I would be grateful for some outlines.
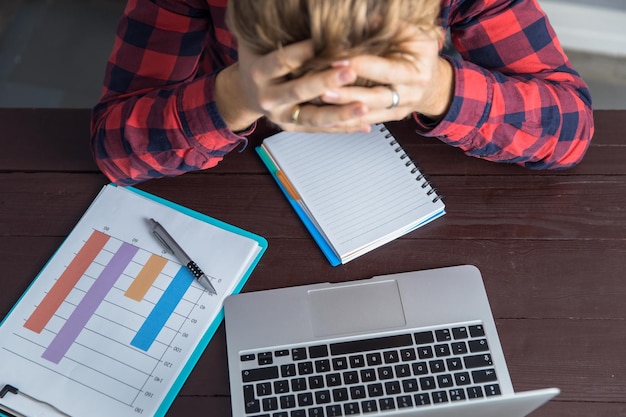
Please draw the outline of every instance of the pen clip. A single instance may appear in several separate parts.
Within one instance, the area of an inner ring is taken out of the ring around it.
[[[171,247],[159,233],[155,230],[152,231],[154,232],[152,232],[154,236],[161,244],[164,247],[166,251],[173,255],[175,255],[175,253],[174,251]]]

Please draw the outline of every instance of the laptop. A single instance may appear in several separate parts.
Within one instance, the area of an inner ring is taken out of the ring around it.
[[[381,276],[342,283],[325,283],[238,294],[226,298],[224,306],[232,411],[233,417],[262,417],[407,416],[424,417],[460,416],[467,417],[523,417],[558,394],[560,389],[550,388],[519,393],[514,392],[480,272],[473,265],[451,267]]]

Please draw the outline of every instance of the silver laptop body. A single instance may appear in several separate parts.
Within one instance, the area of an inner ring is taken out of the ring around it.
[[[520,417],[526,415],[559,393],[555,388],[518,393],[514,392],[480,273],[475,266],[466,265],[453,267],[373,277],[369,279],[332,284],[326,283],[238,294],[227,298],[224,306],[233,417],[326,417],[355,415],[406,416]]]

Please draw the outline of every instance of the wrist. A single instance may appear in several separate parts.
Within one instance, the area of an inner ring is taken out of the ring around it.
[[[437,123],[445,116],[452,102],[454,94],[454,71],[450,62],[439,56],[436,75],[431,84],[433,88],[430,95],[431,99],[427,107],[418,113],[432,123]]]
[[[262,115],[255,112],[247,108],[240,97],[245,97],[242,93],[238,77],[238,64],[233,64],[218,73],[215,80],[215,100],[217,108],[224,121],[229,129],[234,132],[240,132],[248,130]]]

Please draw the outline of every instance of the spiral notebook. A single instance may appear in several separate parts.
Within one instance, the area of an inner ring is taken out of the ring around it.
[[[419,227],[445,214],[445,206],[438,193],[384,125],[373,125],[370,133],[332,134],[281,132],[265,139],[257,151],[291,204],[330,262],[334,266],[348,262]]]

